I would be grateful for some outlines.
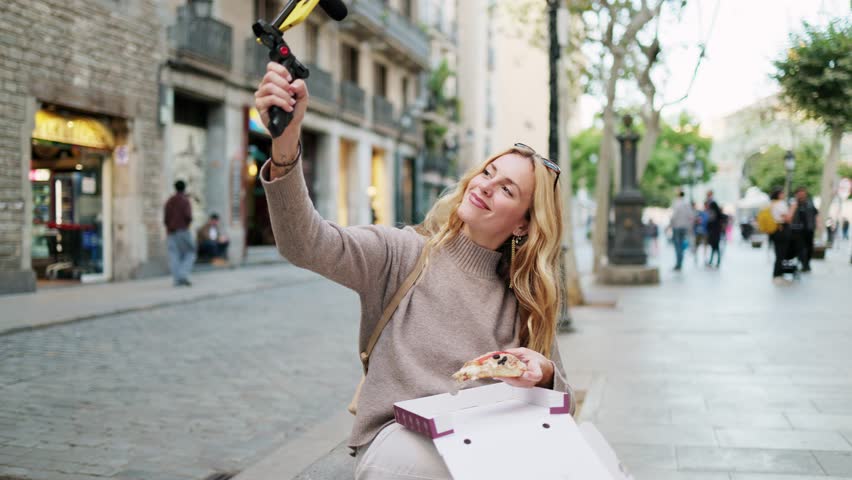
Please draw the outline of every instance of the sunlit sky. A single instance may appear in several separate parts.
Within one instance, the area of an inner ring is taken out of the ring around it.
[[[687,92],[698,55],[700,42],[706,44],[706,55],[701,64],[695,81],[686,100],[664,109],[664,118],[673,118],[684,109],[701,121],[706,121],[735,111],[778,91],[776,84],[769,76],[774,70],[771,62],[788,47],[790,31],[801,31],[802,21],[824,24],[830,19],[850,15],[850,0],[689,0],[680,20],[664,17],[660,30],[660,39],[667,56],[663,68],[657,75],[666,82],[664,88],[658,88],[665,102],[676,100]],[[582,126],[589,126],[595,113],[600,107],[595,99],[585,98],[581,99]]]

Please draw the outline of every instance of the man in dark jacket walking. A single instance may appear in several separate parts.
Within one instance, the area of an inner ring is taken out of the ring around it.
[[[808,194],[806,187],[801,186],[796,189],[796,213],[792,219],[791,226],[793,237],[793,245],[795,245],[797,255],[801,263],[803,272],[810,272],[810,263],[813,253],[814,234],[816,226],[817,216],[818,212]]]
[[[189,198],[185,195],[186,184],[179,179],[174,185],[176,192],[167,201],[164,208],[164,221],[167,232],[167,242],[170,268],[176,286],[191,286],[189,275],[195,262],[196,252],[195,242],[189,228],[192,221],[192,210]]]

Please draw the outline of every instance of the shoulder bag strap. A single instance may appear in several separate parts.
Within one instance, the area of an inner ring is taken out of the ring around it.
[[[422,273],[426,262],[426,252],[424,248],[414,268],[406,278],[389,303],[385,308],[379,321],[374,329],[364,352],[361,352],[360,356],[365,374],[368,367],[369,358],[384,328],[387,324],[397,308],[402,299],[408,292],[416,282]]]

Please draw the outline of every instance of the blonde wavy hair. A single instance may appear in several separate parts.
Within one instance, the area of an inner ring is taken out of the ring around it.
[[[459,235],[464,224],[456,213],[471,180],[495,160],[507,154],[517,154],[530,159],[534,169],[535,187],[530,207],[527,215],[529,222],[528,234],[517,244],[514,262],[511,261],[511,237],[498,249],[502,254],[498,267],[498,274],[511,286],[520,306],[522,325],[520,335],[521,345],[536,351],[549,358],[557,324],[557,316],[560,310],[561,286],[560,262],[562,226],[561,196],[558,182],[553,181],[555,173],[536,158],[537,154],[515,146],[491,157],[480,165],[466,172],[455,186],[437,201],[417,229],[422,234],[428,237],[425,247],[428,262],[429,255]]]

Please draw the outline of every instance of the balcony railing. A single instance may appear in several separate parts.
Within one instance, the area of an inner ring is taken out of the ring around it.
[[[232,27],[214,18],[196,17],[187,6],[180,6],[176,22],[171,29],[171,35],[173,43],[178,55],[200,60],[229,71],[232,63]]]
[[[341,98],[341,105],[344,111],[361,117],[365,117],[366,111],[365,92],[355,84],[349,81],[342,81],[340,86]]]
[[[305,63],[305,65],[309,70],[310,74],[306,82],[308,86],[309,92],[311,97],[320,99],[333,104],[337,103],[337,96],[332,75],[328,72],[313,64]]]
[[[394,10],[387,7],[379,0],[352,0],[349,9],[355,19],[359,19],[369,25],[368,29],[377,34],[383,33],[392,39],[398,47],[404,49],[407,56],[411,57],[421,65],[428,65],[430,48],[428,36],[415,24]]]
[[[427,152],[424,156],[424,166],[423,164],[424,171],[428,171],[435,172],[442,176],[447,176],[450,169],[450,161],[448,156],[437,153]]]
[[[408,49],[414,56],[423,61],[428,62],[430,51],[429,40],[427,34],[422,31],[418,26],[392,9],[387,9],[387,21],[388,33],[404,47]]]
[[[377,95],[373,96],[373,117],[375,124],[392,128],[396,128],[398,124],[394,115],[394,108],[392,103],[384,97]]]

